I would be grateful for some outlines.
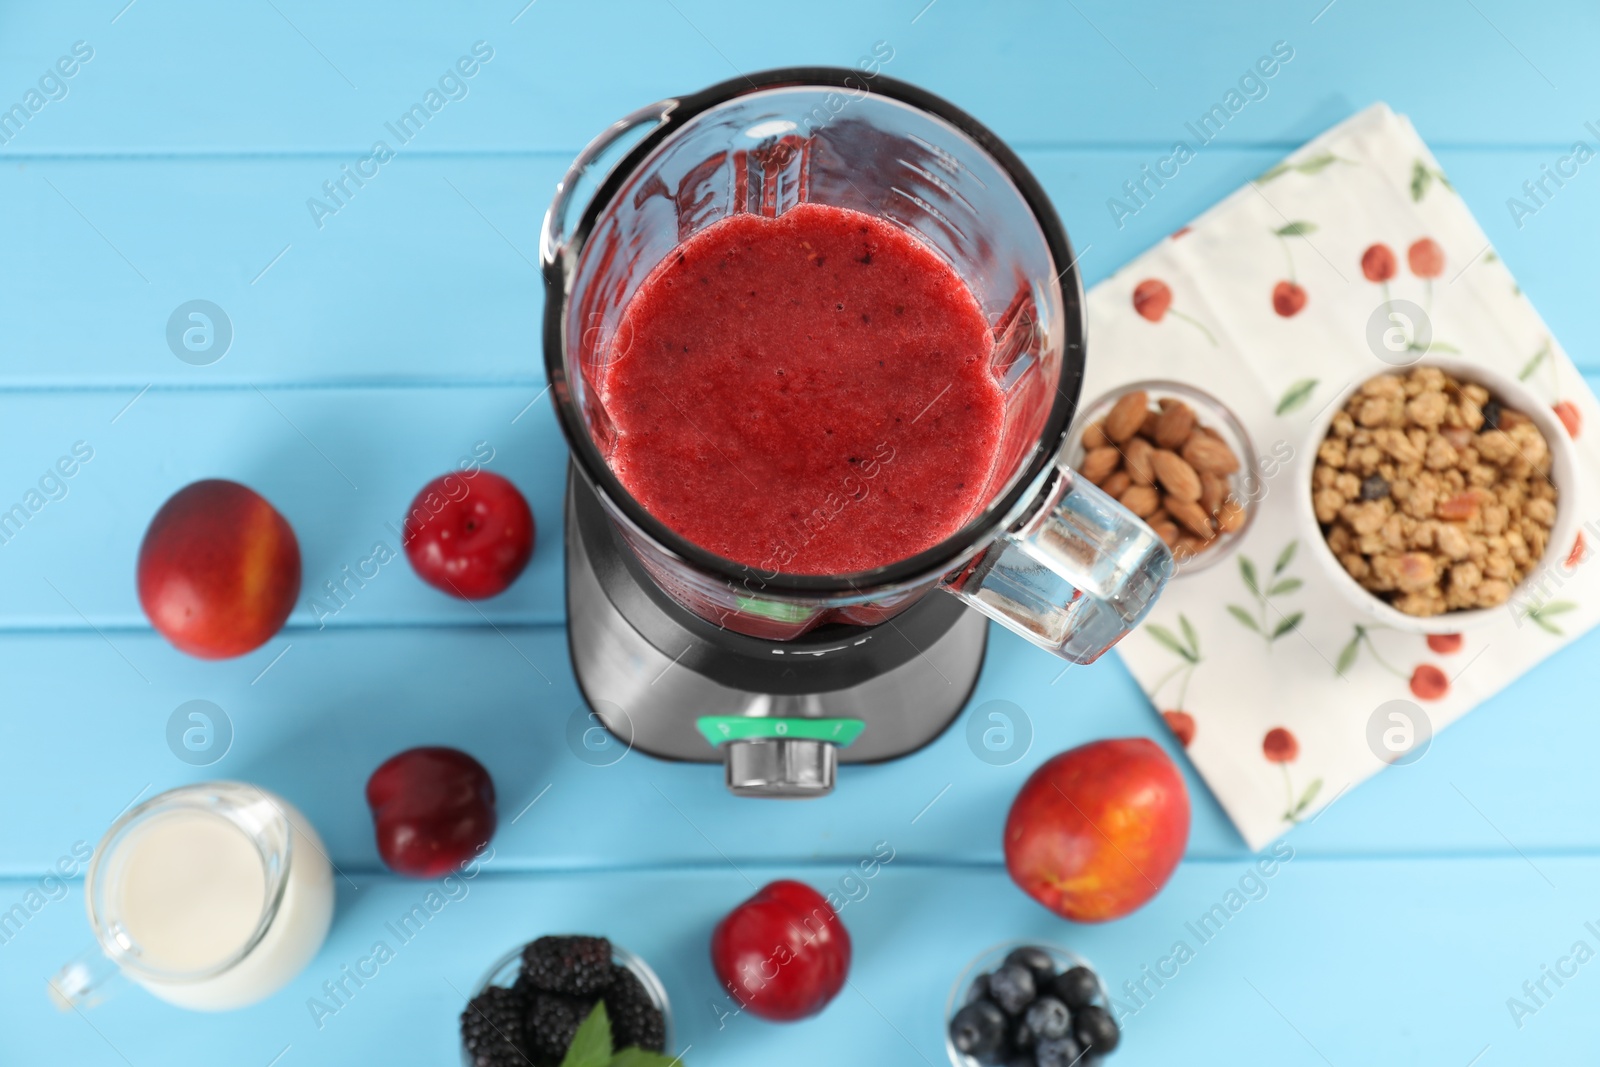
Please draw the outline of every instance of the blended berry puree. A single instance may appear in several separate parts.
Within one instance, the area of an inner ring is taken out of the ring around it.
[[[971,291],[941,257],[906,231],[864,213],[804,203],[775,218],[741,213],[719,221],[686,241],[655,269],[626,307],[617,334],[616,356],[601,380],[602,400],[618,431],[609,459],[615,473],[646,510],[680,535],[717,555],[764,570],[811,575],[852,573],[906,559],[953,534],[984,505],[1004,426],[1004,397],[990,367],[992,332]]]

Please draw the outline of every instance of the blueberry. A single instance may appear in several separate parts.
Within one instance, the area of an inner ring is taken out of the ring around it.
[[[1083,1067],[1084,1051],[1081,1045],[1070,1035],[1045,1041],[1040,1043],[1035,1051],[1035,1067]]]
[[[1014,1016],[1020,1014],[1035,997],[1036,989],[1033,974],[1027,967],[1019,964],[1005,964],[990,976],[989,986],[992,999],[1008,1014]]]
[[[1083,966],[1075,966],[1054,979],[1053,994],[1073,1010],[1091,1004],[1099,998],[1101,990],[1099,980],[1093,971]]]
[[[1005,965],[1019,964],[1028,968],[1033,975],[1036,989],[1045,989],[1057,971],[1054,960],[1047,950],[1034,946],[1024,946],[1011,951],[1004,960]]]
[[[1056,1039],[1068,1035],[1071,1029],[1071,1016],[1065,1004],[1055,997],[1044,996],[1037,999],[1028,1008],[1024,1017],[1027,1028],[1041,1041]]]
[[[1097,1006],[1091,1005],[1079,1009],[1074,1015],[1074,1032],[1079,1041],[1098,1054],[1109,1053],[1117,1047],[1120,1037],[1120,1031],[1114,1019],[1106,1010]]]
[[[1498,401],[1490,400],[1481,407],[1483,419],[1482,431],[1498,430],[1502,413],[1502,407]]]
[[[1031,1050],[1038,1041],[1034,1032],[1024,1019],[1019,1018],[1013,1021],[1013,1025],[1009,1035],[1009,1041],[1010,1047],[1016,1050]]]
[[[1362,481],[1360,489],[1360,496],[1363,501],[1374,501],[1383,499],[1390,495],[1390,485],[1381,475],[1373,474]]]
[[[984,1062],[994,1062],[1005,1043],[1007,1021],[1004,1014],[992,1001],[978,1000],[962,1008],[951,1021],[949,1028],[951,1043],[958,1051]]]
[[[989,984],[990,974],[983,973],[974,978],[963,1003],[968,1004],[980,999],[986,999],[990,997]]]

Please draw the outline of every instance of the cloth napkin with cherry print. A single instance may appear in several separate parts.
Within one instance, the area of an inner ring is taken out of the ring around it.
[[[1087,401],[1135,379],[1176,379],[1208,391],[1236,414],[1255,444],[1262,493],[1249,531],[1224,559],[1175,577],[1145,623],[1117,648],[1251,848],[1259,848],[1388,764],[1418,759],[1438,731],[1600,621],[1600,568],[1582,565],[1600,542],[1600,406],[1408,121],[1379,103],[1326,132],[1093,289],[1088,298],[1091,358],[1083,395]],[[1560,488],[1576,495],[1586,527],[1546,587],[1555,591],[1463,634],[1426,636],[1374,626],[1304,549],[1319,530],[1302,527],[1294,495],[1309,491],[1312,421],[1345,386],[1397,368],[1377,360],[1370,332],[1376,312],[1402,299],[1423,307],[1432,327],[1432,349],[1518,377],[1555,409],[1578,447],[1578,485]],[[1394,265],[1373,272],[1369,253]]]

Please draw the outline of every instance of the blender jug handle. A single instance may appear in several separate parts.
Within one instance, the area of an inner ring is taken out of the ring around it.
[[[1172,554],[1151,528],[1100,489],[1059,462],[1040,496],[1040,506],[1019,526],[1003,534],[978,559],[948,580],[946,588],[972,607],[1043,648],[1075,664],[1090,664],[1142,621],[1175,568]]]
[[[558,264],[569,239],[569,219],[575,199],[578,184],[625,135],[649,123],[659,124],[666,121],[679,104],[678,99],[666,99],[641,108],[614,122],[587,144],[570,166],[557,186],[557,192],[544,218],[540,238],[540,266],[547,271]]]

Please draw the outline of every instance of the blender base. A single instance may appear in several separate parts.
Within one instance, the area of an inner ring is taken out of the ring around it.
[[[752,796],[816,796],[832,789],[834,762],[867,763],[905,756],[936,739],[961,712],[977,682],[986,649],[987,621],[951,596],[931,593],[891,620],[874,626],[823,626],[793,641],[766,641],[714,627],[667,597],[646,575],[587,483],[569,472],[565,512],[567,614],[571,659],[583,697],[609,731],[631,748],[664,759],[726,763],[730,790]],[[813,733],[790,722],[815,719],[860,721],[860,734],[844,746],[802,735]],[[704,731],[707,717],[789,721],[733,724],[732,739],[714,746]]]

